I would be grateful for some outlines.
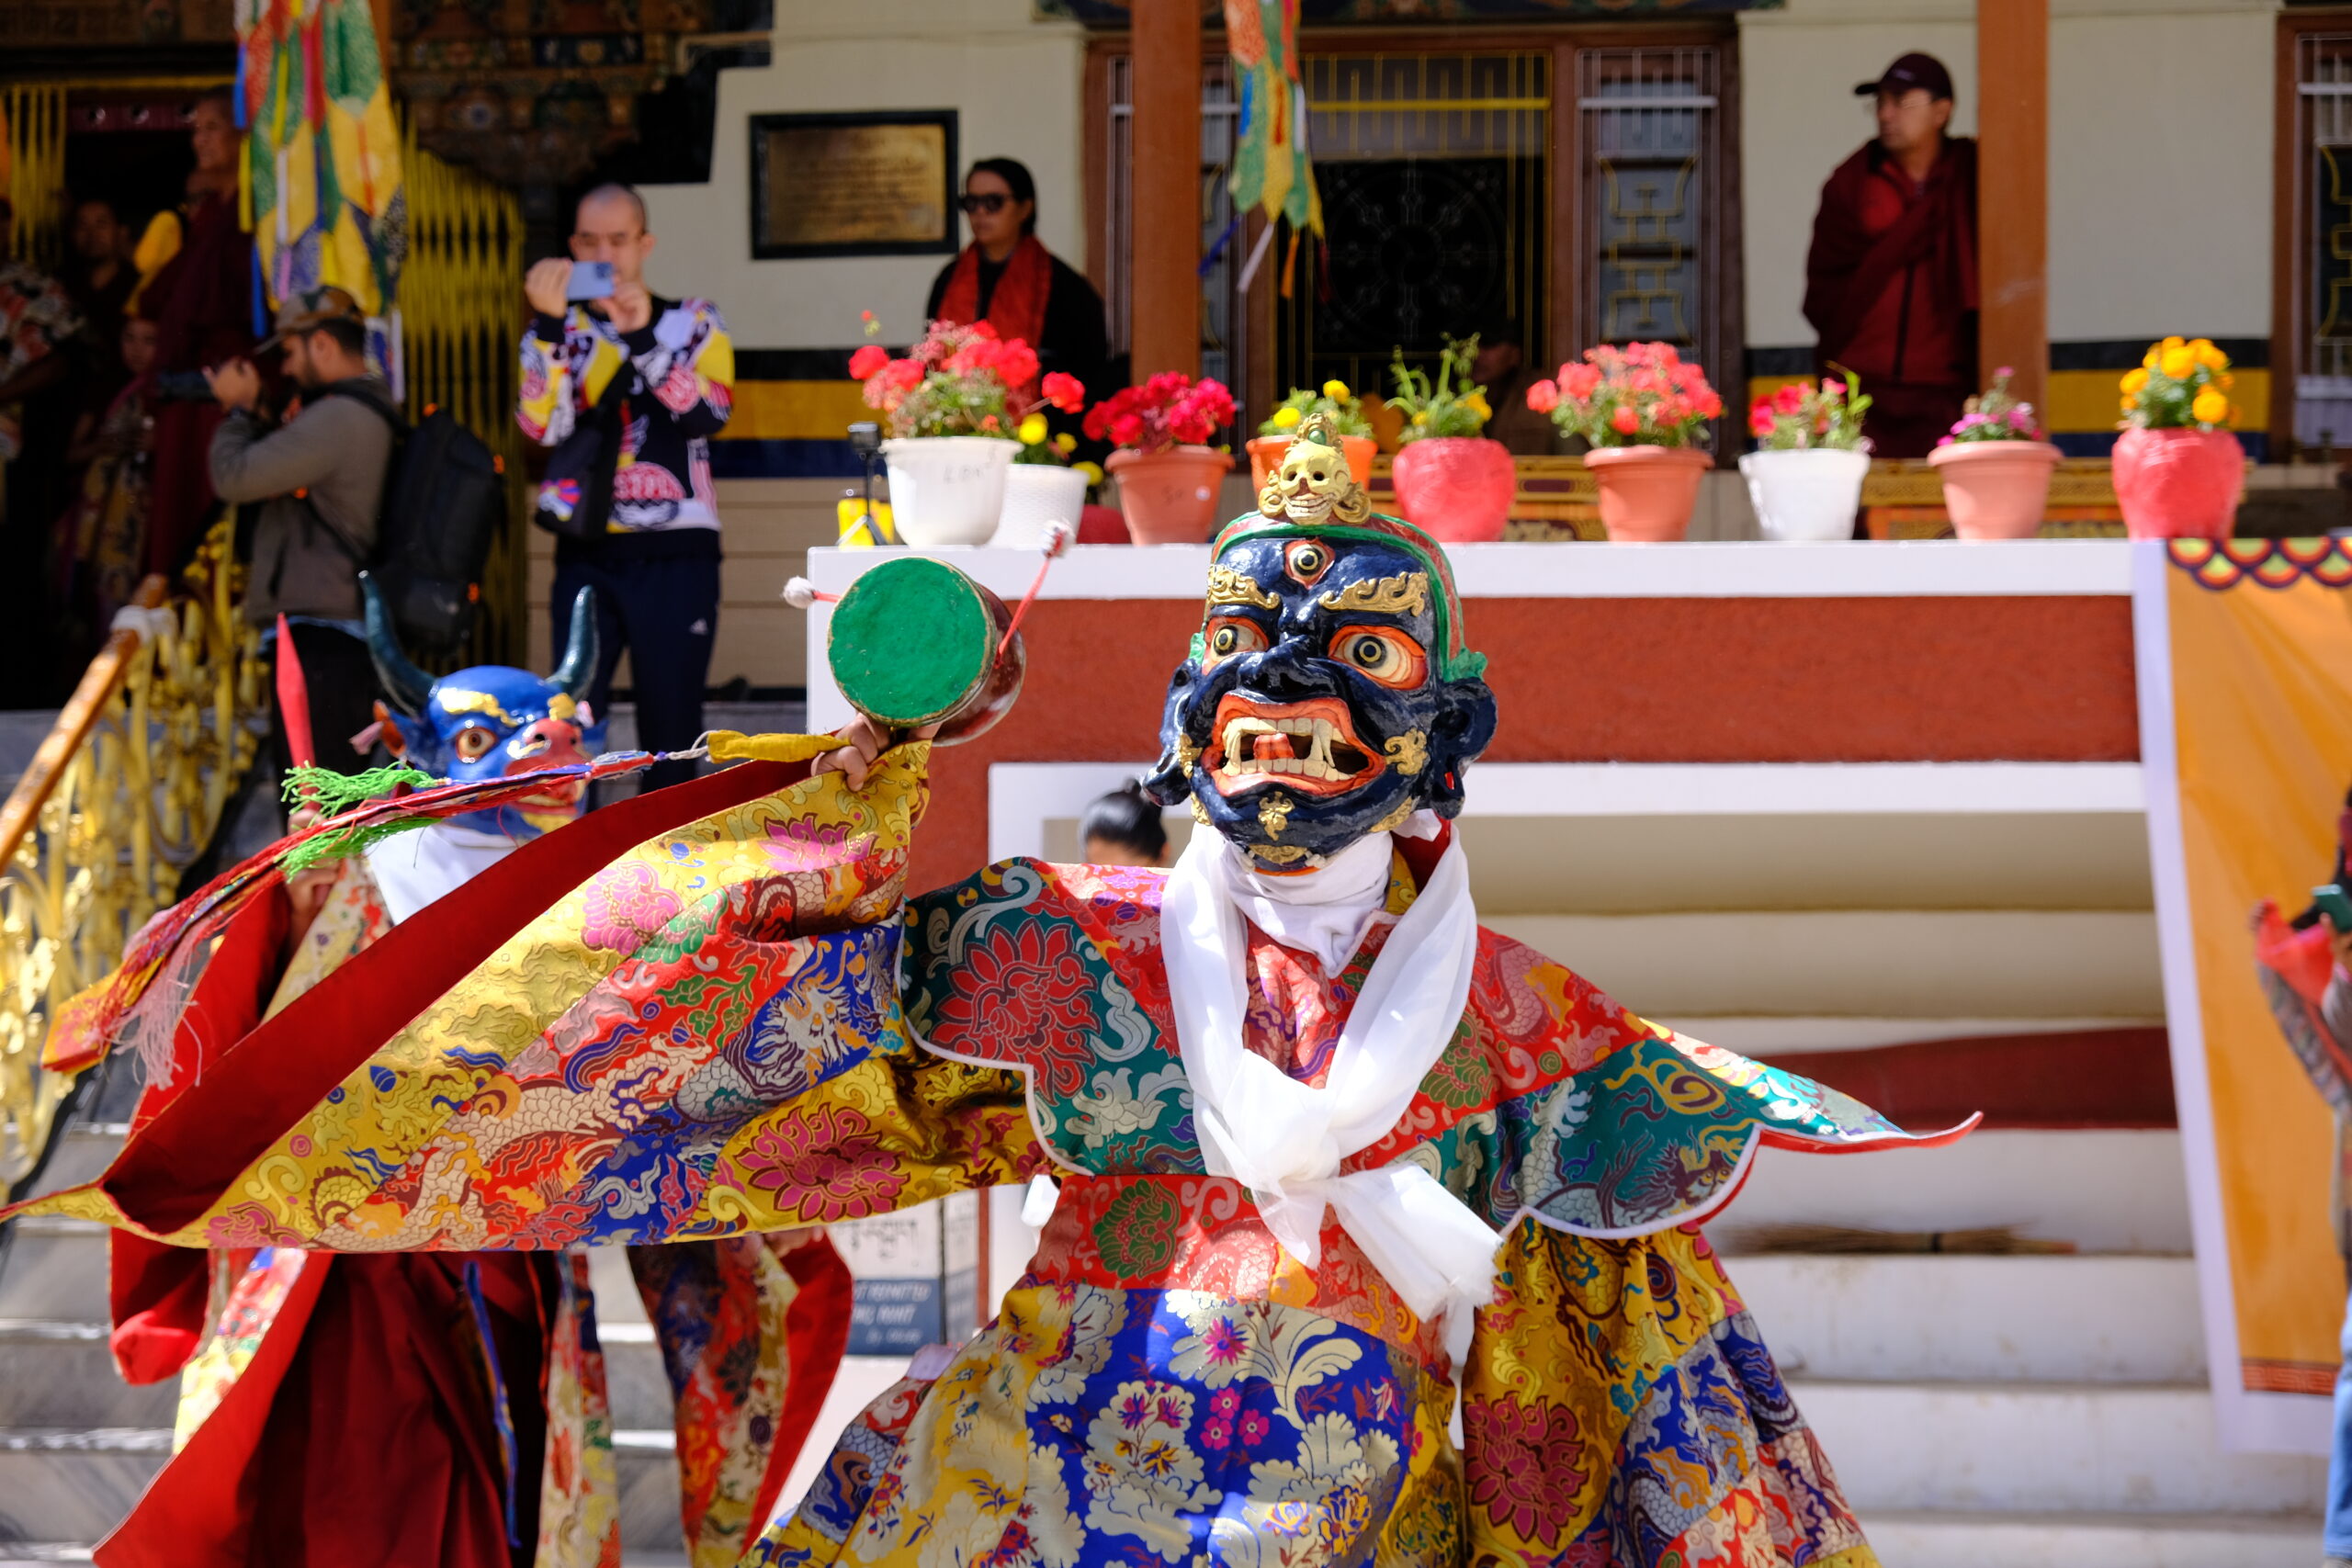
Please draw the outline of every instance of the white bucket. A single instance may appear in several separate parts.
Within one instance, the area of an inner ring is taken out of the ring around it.
[[[1042,547],[1046,528],[1055,521],[1066,525],[1074,538],[1086,496],[1086,476],[1075,468],[1055,465],[1015,463],[1006,469],[1001,521],[989,543],[993,546],[1035,550]]]
[[[1739,457],[1739,467],[1765,538],[1778,541],[1816,541],[1850,539],[1871,458],[1867,452],[1832,449],[1796,449],[1751,452]]]
[[[975,435],[887,439],[880,447],[887,464],[894,525],[902,542],[922,547],[986,544],[997,529],[1003,504],[1006,472],[1019,444],[1006,439]]]

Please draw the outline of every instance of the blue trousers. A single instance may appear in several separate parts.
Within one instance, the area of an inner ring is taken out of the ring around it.
[[[614,562],[559,558],[551,595],[553,656],[559,660],[571,621],[572,601],[583,585],[596,590],[600,660],[588,699],[600,716],[607,711],[616,666],[625,648],[630,656],[639,748],[654,751],[682,750],[693,745],[704,729],[703,702],[718,611],[720,560],[712,552]],[[655,788],[694,778],[697,770],[693,761],[657,763],[648,772],[644,788]]]
[[[2325,1555],[2352,1559],[2352,1300],[2348,1300],[2346,1317],[2339,1343],[2344,1361],[2338,1371],[2335,1393],[2333,1444],[2327,1483],[2323,1549]]]

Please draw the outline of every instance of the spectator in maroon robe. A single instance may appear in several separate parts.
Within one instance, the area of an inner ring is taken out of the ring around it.
[[[1857,96],[1875,96],[1879,135],[1839,166],[1824,186],[1808,256],[1804,314],[1818,333],[1818,360],[1853,370],[1873,400],[1864,424],[1878,457],[1924,457],[1958,418],[1977,380],[1976,143],[1945,133],[1953,107],[1951,80],[1941,62],[1912,52],[1896,60],[1878,81],[1858,85]]]
[[[198,165],[188,178],[185,239],[177,254],[154,275],[141,293],[141,311],[159,322],[158,372],[187,372],[217,366],[254,353],[253,256],[251,240],[239,224],[237,162],[243,150],[229,95],[224,92],[203,98],[194,109],[191,141]],[[203,536],[216,503],[208,468],[211,436],[224,415],[220,404],[209,400],[164,402],[156,413],[146,570],[175,576]]]

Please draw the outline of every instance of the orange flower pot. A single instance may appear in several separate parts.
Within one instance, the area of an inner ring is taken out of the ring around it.
[[[1685,538],[1702,479],[1713,464],[1711,453],[1692,448],[1641,445],[1617,447],[1597,447],[1586,453],[1583,459],[1595,479],[1601,521],[1611,542],[1664,542]]]
[[[2002,439],[1955,443],[1932,449],[1927,460],[1939,472],[1946,504],[1957,536],[1965,540],[2032,538],[2044,520],[2051,478],[2063,455],[2055,446],[2046,442]]]
[[[1220,484],[1234,464],[1229,456],[1201,446],[1176,446],[1150,455],[1128,448],[1113,452],[1104,466],[1118,480],[1118,498],[1133,544],[1140,545],[1205,543],[1216,525]]]
[[[2120,434],[2112,453],[2112,477],[2128,534],[2132,538],[2230,537],[2245,483],[2245,452],[2236,436],[2230,432],[2132,427]]]
[[[1245,444],[1251,466],[1253,490],[1262,491],[1295,437],[1292,434],[1255,436]],[[1341,444],[1351,474],[1359,486],[1369,488],[1377,443],[1369,436],[1342,435]]]
[[[1392,476],[1400,512],[1407,520],[1443,543],[1489,542],[1502,538],[1516,492],[1516,471],[1509,450],[1499,442],[1481,437],[1459,438],[1434,437],[1407,443],[1398,448],[1392,462]]]

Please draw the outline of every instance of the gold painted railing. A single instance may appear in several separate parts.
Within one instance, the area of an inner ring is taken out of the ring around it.
[[[174,594],[160,575],[146,579],[134,599],[149,624],[112,633],[0,811],[0,1188],[21,1178],[36,1162],[70,1080],[38,1065],[49,1021],[60,1005],[116,964],[130,932],[175,897],[179,875],[203,849],[266,730],[265,681],[254,632],[239,613],[243,570],[229,562],[227,526],[216,528]]]

